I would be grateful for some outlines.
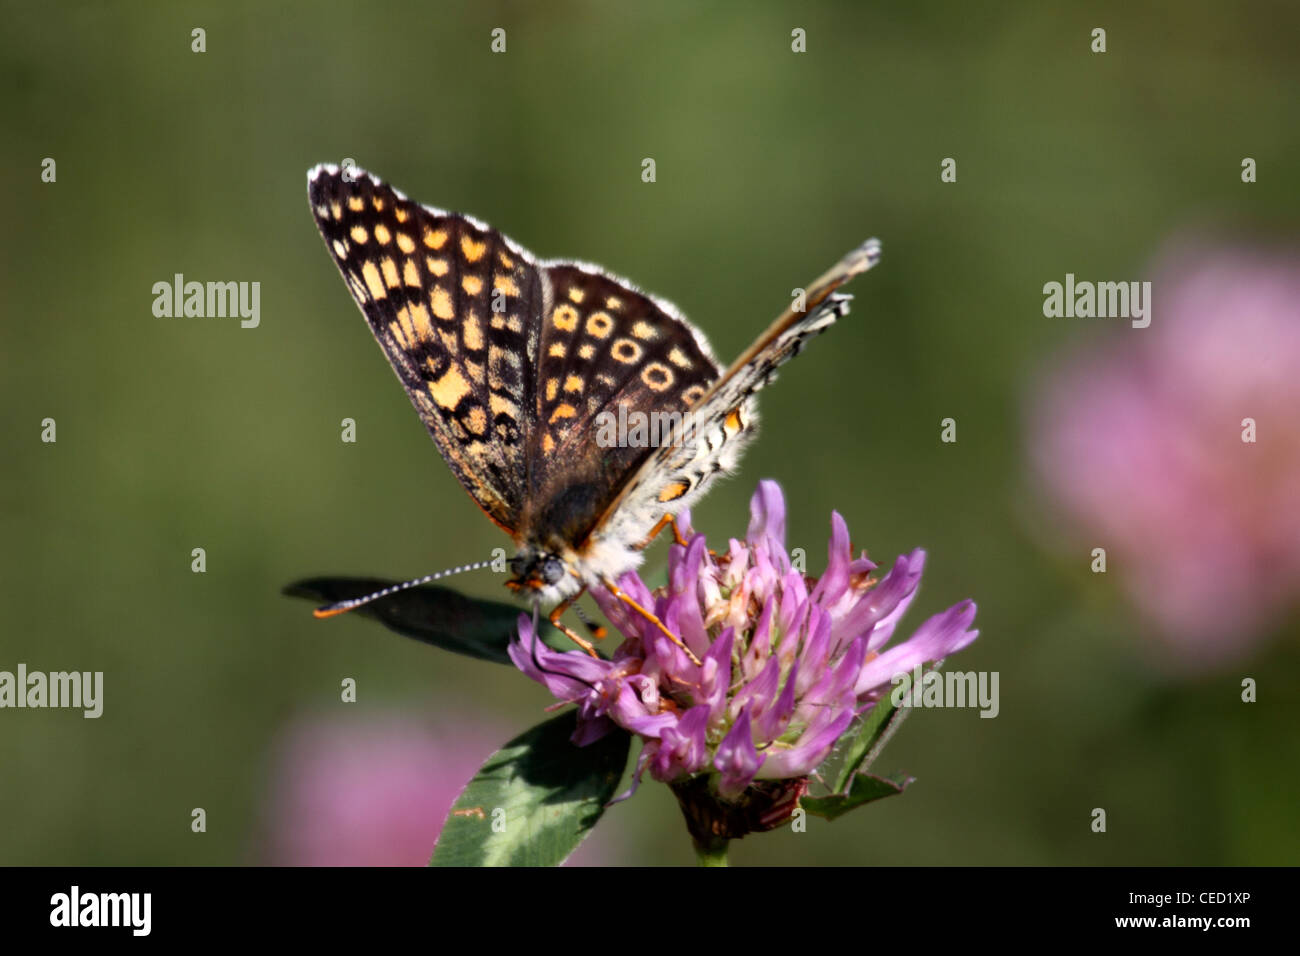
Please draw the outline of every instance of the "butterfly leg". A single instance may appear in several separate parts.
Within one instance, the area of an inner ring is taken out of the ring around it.
[[[666,526],[671,526],[675,543],[682,546],[687,546],[687,542],[676,523],[674,515],[665,514],[654,526],[645,540],[640,546],[641,551],[649,546]]]
[[[560,620],[561,615],[572,605],[579,595],[575,595],[557,605],[548,615],[548,621],[592,657],[599,659],[600,656],[593,645],[570,628]]]
[[[682,641],[677,635],[673,634],[655,614],[641,605],[609,578],[602,578],[602,584],[614,597],[627,605],[655,626],[676,645],[683,650],[695,665],[701,666],[702,662]]]

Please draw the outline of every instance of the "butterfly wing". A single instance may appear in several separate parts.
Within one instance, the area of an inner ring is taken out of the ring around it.
[[[449,467],[480,508],[508,533],[516,534],[527,495],[526,446],[535,424],[535,368],[543,294],[542,277],[530,254],[494,230],[470,218],[421,206],[360,169],[320,166],[309,172],[309,198],[321,236],[380,346]]]
[[[646,442],[627,441],[616,425],[635,428],[638,422],[664,434],[718,377],[719,368],[703,338],[667,303],[644,294],[629,283],[587,266],[557,261],[544,265],[545,303],[541,327],[535,408],[536,428],[529,447],[530,509],[522,522],[529,538],[556,547],[581,541],[652,449]]]
[[[786,310],[691,406],[695,428],[694,442],[667,442],[652,450],[611,503],[580,550],[592,552],[604,541],[641,541],[661,515],[679,513],[701,497],[718,474],[732,470],[748,440],[755,435],[756,393],[772,380],[780,366],[798,354],[807,340],[823,331],[848,312],[851,297],[834,292],[841,285],[875,265],[880,256],[880,243],[873,238],[854,250],[806,290],[804,311]]]

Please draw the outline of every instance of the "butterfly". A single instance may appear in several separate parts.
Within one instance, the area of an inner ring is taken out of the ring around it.
[[[733,471],[757,427],[756,394],[808,340],[848,313],[850,297],[834,290],[879,261],[880,243],[869,239],[818,279],[724,371],[701,333],[672,305],[593,265],[567,260],[540,260],[497,230],[472,217],[420,205],[356,166],[319,165],[308,172],[309,200],[319,232],[372,332],[447,464],[478,507],[515,542],[508,586],[553,609],[549,620],[590,652],[590,645],[560,622],[560,615],[589,587],[602,586],[680,641],[615,583],[624,572],[640,566],[643,548],[681,511],[696,503],[717,477]],[[601,441],[603,425],[637,418],[667,423],[655,441],[633,441],[637,430]],[[392,589],[317,611],[323,616],[388,593]]]

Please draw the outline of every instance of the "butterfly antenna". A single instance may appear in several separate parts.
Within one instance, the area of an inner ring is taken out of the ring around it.
[[[492,565],[492,560],[485,560],[423,576],[419,578],[386,587],[361,597],[353,598],[331,604],[314,610],[313,615],[318,618],[332,617],[399,592],[444,578],[465,572],[486,568]]]
[[[602,639],[606,636],[607,632],[605,627],[591,620],[580,606],[575,603],[571,607],[575,614],[595,638]]]
[[[595,684],[575,675],[565,674],[548,668],[542,664],[537,654],[537,648],[542,639],[540,629],[540,598],[535,597],[532,603],[533,607],[533,638],[530,648],[532,663],[539,672],[561,677],[578,682],[586,686],[591,690],[599,694],[599,690]]]
[[[553,673],[543,667],[537,655],[537,646],[540,641],[540,598],[535,596],[532,605],[533,610],[532,623],[532,632],[533,638],[530,649],[533,665],[540,671],[547,673]]]

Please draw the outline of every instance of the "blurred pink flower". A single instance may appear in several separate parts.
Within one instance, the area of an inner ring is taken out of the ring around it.
[[[351,715],[297,720],[282,733],[272,755],[272,777],[266,815],[264,861],[279,866],[426,866],[444,820],[458,794],[488,756],[519,732],[467,719],[443,724],[394,712]],[[591,837],[569,863],[591,865],[600,850],[588,850],[597,837]]]
[[[1151,328],[1116,327],[1098,348],[1065,356],[1041,385],[1031,411],[1030,446],[1037,470],[1088,548],[1106,547],[1109,569],[1183,664],[1193,667],[1225,663],[1248,651],[1300,596],[1300,262],[1294,254],[1204,243],[1177,247],[1161,260],[1153,276]],[[1257,442],[1244,442],[1245,418],[1255,421]]]

